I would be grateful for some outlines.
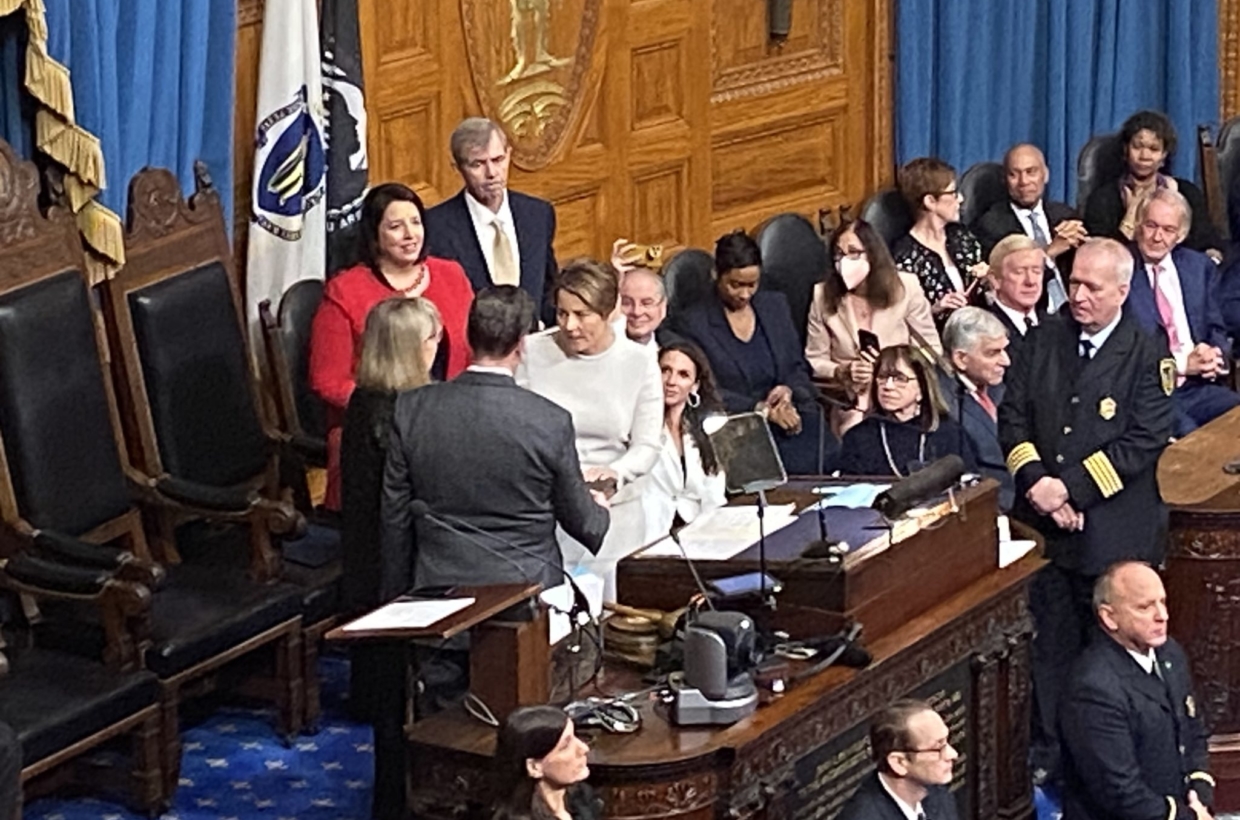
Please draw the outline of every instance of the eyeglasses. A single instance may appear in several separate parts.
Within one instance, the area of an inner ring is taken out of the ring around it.
[[[893,372],[885,372],[877,374],[876,379],[881,384],[885,384],[891,382],[899,386],[906,386],[916,378],[897,371]]]
[[[846,257],[847,258],[856,261],[866,257],[866,252],[864,248],[857,248],[844,250],[837,248],[834,253],[834,258],[837,262]]]
[[[928,748],[898,750],[905,754],[917,754],[922,753],[935,754],[942,758],[946,756],[948,750],[952,748],[950,743],[946,738],[940,742]]]
[[[949,196],[958,197],[962,197],[958,189],[953,188],[949,190],[943,191],[936,195],[939,197]]]

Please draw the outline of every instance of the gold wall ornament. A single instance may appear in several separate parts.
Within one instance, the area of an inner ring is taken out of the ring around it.
[[[465,39],[472,78],[483,113],[503,125],[513,149],[513,162],[522,169],[533,170],[546,166],[557,157],[597,89],[598,79],[590,70],[600,23],[603,0],[460,0]]]

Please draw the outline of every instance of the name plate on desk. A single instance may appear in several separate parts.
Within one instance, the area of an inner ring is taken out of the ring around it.
[[[779,816],[795,820],[819,820],[836,817],[844,804],[862,781],[874,771],[868,742],[869,717],[803,757],[793,765],[798,786],[785,796]],[[972,817],[973,741],[971,705],[973,701],[973,679],[968,662],[962,662],[919,687],[906,696],[929,701],[949,726],[951,743],[960,756],[955,762],[951,788],[957,799],[961,817]]]

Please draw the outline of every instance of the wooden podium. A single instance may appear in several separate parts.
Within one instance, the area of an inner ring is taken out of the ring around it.
[[[1226,464],[1240,458],[1240,408],[1236,408],[1170,446],[1159,460],[1158,479],[1163,498],[1170,508],[1170,533],[1166,574],[1171,633],[1185,648],[1191,661],[1197,697],[1212,733],[1210,743],[1212,773],[1217,782],[1216,807],[1221,813],[1240,810],[1240,477],[1224,471]]]
[[[726,727],[679,727],[669,724],[664,704],[648,696],[634,701],[644,722],[636,734],[592,734],[591,781],[604,801],[606,817],[621,820],[803,820],[831,818],[872,767],[868,758],[867,723],[875,711],[903,696],[924,697],[936,705],[952,729],[952,741],[962,752],[954,785],[964,818],[1023,820],[1032,817],[1032,786],[1028,768],[1030,615],[1027,583],[1044,562],[1033,554],[1004,569],[997,569],[996,483],[987,482],[958,496],[960,511],[872,556],[869,569],[853,565],[839,588],[826,589],[827,570],[804,561],[771,566],[791,604],[834,595],[846,614],[868,615],[866,646],[875,662],[861,671],[836,666],[798,683],[737,724]],[[448,710],[408,727],[413,816],[449,819],[472,815],[491,782],[495,732],[457,710]],[[678,568],[663,559],[631,559],[620,562],[618,584],[625,602],[625,590],[641,590],[643,603],[667,610],[684,604]],[[614,694],[646,688],[635,671],[608,665],[598,680],[599,693]],[[698,563],[704,574],[737,573],[745,566],[730,561]]]

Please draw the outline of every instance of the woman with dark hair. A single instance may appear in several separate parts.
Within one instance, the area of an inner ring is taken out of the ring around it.
[[[937,158],[925,157],[912,160],[899,170],[897,186],[914,215],[915,222],[909,233],[895,242],[891,249],[896,268],[917,277],[937,319],[941,324],[950,312],[969,303],[970,295],[979,291],[987,270],[983,261],[981,245],[972,232],[959,221],[963,198],[958,189],[956,173],[953,167]]]
[[[588,745],[576,736],[573,723],[562,709],[547,705],[521,707],[510,714],[499,731],[494,762],[498,775],[492,820],[595,820],[602,814],[593,793],[585,782],[589,775]]]
[[[844,435],[840,453],[839,468],[842,475],[905,477],[936,460],[951,454],[960,455],[970,471],[976,469],[976,457],[972,444],[962,430],[948,415],[931,365],[919,354],[907,345],[884,348],[878,356],[870,400],[873,412]]]
[[[876,350],[862,350],[861,334],[873,334],[880,348],[908,344],[914,332],[937,352],[941,352],[940,339],[932,317],[930,305],[915,275],[899,272],[880,235],[864,220],[842,222],[827,241],[835,262],[827,271],[823,281],[815,286],[808,319],[805,355],[816,377],[827,381],[830,387],[856,401],[856,410],[833,412],[833,427],[838,431],[847,426],[849,414],[868,411]]]
[[[615,571],[617,562],[644,545],[645,525],[643,511],[634,482],[650,471],[658,456],[662,404],[658,370],[651,352],[629,339],[610,320],[618,300],[618,275],[609,263],[582,258],[568,262],[555,278],[553,294],[558,327],[526,337],[524,353],[516,375],[517,383],[567,409],[573,417],[577,452],[585,480],[615,488],[610,500],[611,523],[602,545],[595,555],[560,529],[558,533],[566,569],[591,571],[604,581],[604,600],[615,601]]]
[[[816,392],[786,298],[777,291],[759,290],[762,262],[759,247],[742,229],[719,238],[715,251],[715,291],[713,296],[695,305],[675,320],[673,331],[697,344],[707,356],[728,413],[759,412],[766,414],[786,469],[792,475],[818,474],[836,447],[835,439],[824,434]]]
[[[390,296],[425,297],[439,310],[445,339],[441,352],[443,368],[436,367],[436,377],[451,378],[465,369],[470,358],[465,329],[474,292],[459,263],[427,256],[423,203],[416,193],[401,183],[385,183],[370,190],[363,202],[359,226],[362,263],[339,273],[325,284],[323,299],[313,321],[310,343],[309,384],[328,406],[328,466],[326,507],[334,510],[340,507],[339,447],[342,418],[355,384],[354,378],[366,316],[374,305]]]
[[[724,477],[702,424],[707,415],[722,412],[723,408],[706,355],[694,343],[678,340],[661,347],[658,357],[663,389],[664,413],[660,455],[651,471],[639,481],[639,490],[645,513],[647,542],[666,536],[674,526],[691,522],[702,513],[726,503]]]
[[[1222,241],[1209,216],[1202,191],[1189,180],[1166,175],[1161,171],[1175,151],[1177,144],[1177,134],[1169,118],[1160,112],[1144,110],[1131,115],[1122,126],[1119,134],[1123,152],[1124,171],[1119,178],[1106,181],[1093,191],[1086,202],[1084,213],[1085,228],[1091,236],[1112,237],[1124,243],[1132,240],[1137,227],[1137,216],[1151,193],[1158,188],[1169,188],[1182,194],[1188,202],[1192,212],[1190,230],[1182,245],[1209,254],[1217,261],[1221,258]]]

